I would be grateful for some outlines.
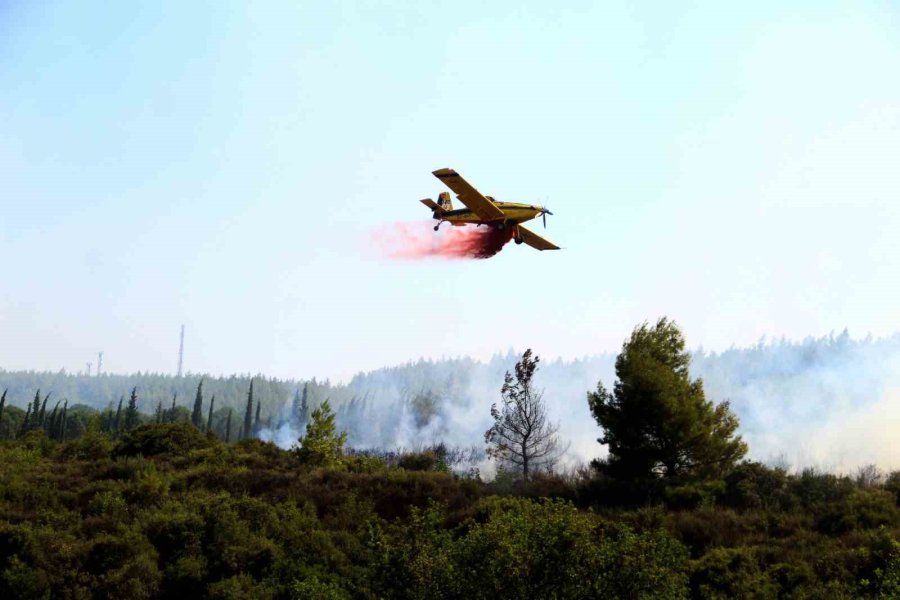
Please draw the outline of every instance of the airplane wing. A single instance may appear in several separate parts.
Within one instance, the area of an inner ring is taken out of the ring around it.
[[[446,168],[433,171],[433,174],[455,193],[463,204],[474,212],[481,220],[490,221],[504,219],[504,212],[474,188],[452,169]]]
[[[558,250],[560,248],[551,242],[539,236],[521,225],[517,225],[518,232],[524,242],[534,248],[540,250]]]

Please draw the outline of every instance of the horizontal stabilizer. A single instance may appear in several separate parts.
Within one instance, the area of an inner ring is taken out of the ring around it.
[[[429,199],[423,199],[419,201],[434,211],[442,212],[443,210],[439,205],[435,203],[432,199],[428,198]]]

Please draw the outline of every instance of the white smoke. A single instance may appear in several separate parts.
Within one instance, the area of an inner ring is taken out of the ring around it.
[[[719,353],[694,352],[691,373],[703,379],[707,398],[715,402],[728,400],[741,422],[739,432],[750,446],[750,458],[798,469],[809,466],[847,472],[869,463],[886,470],[900,467],[900,445],[893,443],[900,419],[900,335],[878,340],[852,340],[845,334],[795,342],[778,341]],[[470,360],[421,361],[356,376],[346,387],[330,389],[339,427],[348,431],[351,447],[389,450],[422,448],[438,442],[465,448],[484,445],[484,433],[491,424],[490,405],[498,400],[504,374],[522,355],[510,352],[482,363]],[[595,390],[599,380],[610,390],[614,382],[614,354],[605,354],[579,360],[542,362],[535,379],[563,443],[569,445],[564,465],[582,464],[607,453],[597,441],[601,431],[588,410],[586,392]],[[280,424],[261,435],[284,448],[293,445],[302,433],[291,420],[287,403]],[[424,396],[433,400],[424,413],[415,400]],[[313,407],[325,398],[311,398]]]

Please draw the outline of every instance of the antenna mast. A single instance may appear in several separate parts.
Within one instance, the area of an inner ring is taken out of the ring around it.
[[[180,341],[177,376],[182,378],[183,370],[183,361],[184,341],[184,337],[185,327],[183,323],[181,326]]]

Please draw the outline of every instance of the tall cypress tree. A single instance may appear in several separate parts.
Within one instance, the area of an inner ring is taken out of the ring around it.
[[[300,413],[300,419],[299,419],[301,427],[306,424],[309,420],[308,386],[308,382],[304,384],[304,386],[301,400]]]
[[[292,402],[291,417],[292,421],[296,422],[300,422],[301,400],[300,391],[297,387]]]
[[[254,436],[258,436],[260,429],[260,413],[261,403],[257,400],[256,406],[254,426],[253,432]]]
[[[253,410],[253,381],[251,378],[247,401],[243,427],[242,427],[240,439],[243,439],[250,436],[252,426]]]
[[[30,417],[31,415],[32,406],[29,402],[23,421],[20,425],[19,431],[19,435],[24,434],[28,430]]]
[[[229,408],[229,410],[226,423],[225,440],[226,443],[230,443],[231,431],[232,409]]]
[[[40,393],[40,388],[36,392],[35,397],[31,404],[29,405],[25,420],[23,423],[23,431],[27,431],[33,428],[37,427],[40,408],[41,404]]]
[[[7,387],[0,398],[0,423],[2,423],[2,418],[6,401],[6,400],[8,389]]]
[[[45,428],[47,430],[48,434],[51,439],[57,439],[58,409],[61,402],[58,400],[55,405],[53,410],[49,416],[48,421]]]
[[[125,428],[127,432],[138,426],[139,422],[139,416],[136,404],[137,400],[136,387],[134,387],[131,393],[125,414]]]
[[[193,408],[191,419],[192,424],[198,429],[202,429],[203,424],[202,415],[202,403],[203,405],[202,389],[203,381],[201,379],[198,385]]]
[[[61,420],[60,437],[60,441],[65,441],[67,433],[67,399],[64,403]]]
[[[115,435],[119,435],[121,428],[121,417],[122,405],[124,400],[124,396],[121,396],[118,405],[117,412],[116,410],[114,425]]]
[[[36,423],[36,427],[43,427],[44,425],[46,413],[46,405],[50,397],[51,393],[48,393],[45,397],[41,405],[39,416]]]
[[[207,432],[213,432],[213,413],[214,409],[215,395],[212,395],[211,399],[207,422],[206,429]]]
[[[173,397],[172,402],[171,409],[170,409],[167,421],[174,424],[175,420],[176,411],[175,413],[176,406],[177,392],[173,393]]]
[[[163,410],[161,401],[159,401],[155,416],[155,423],[160,425],[163,421]]]

